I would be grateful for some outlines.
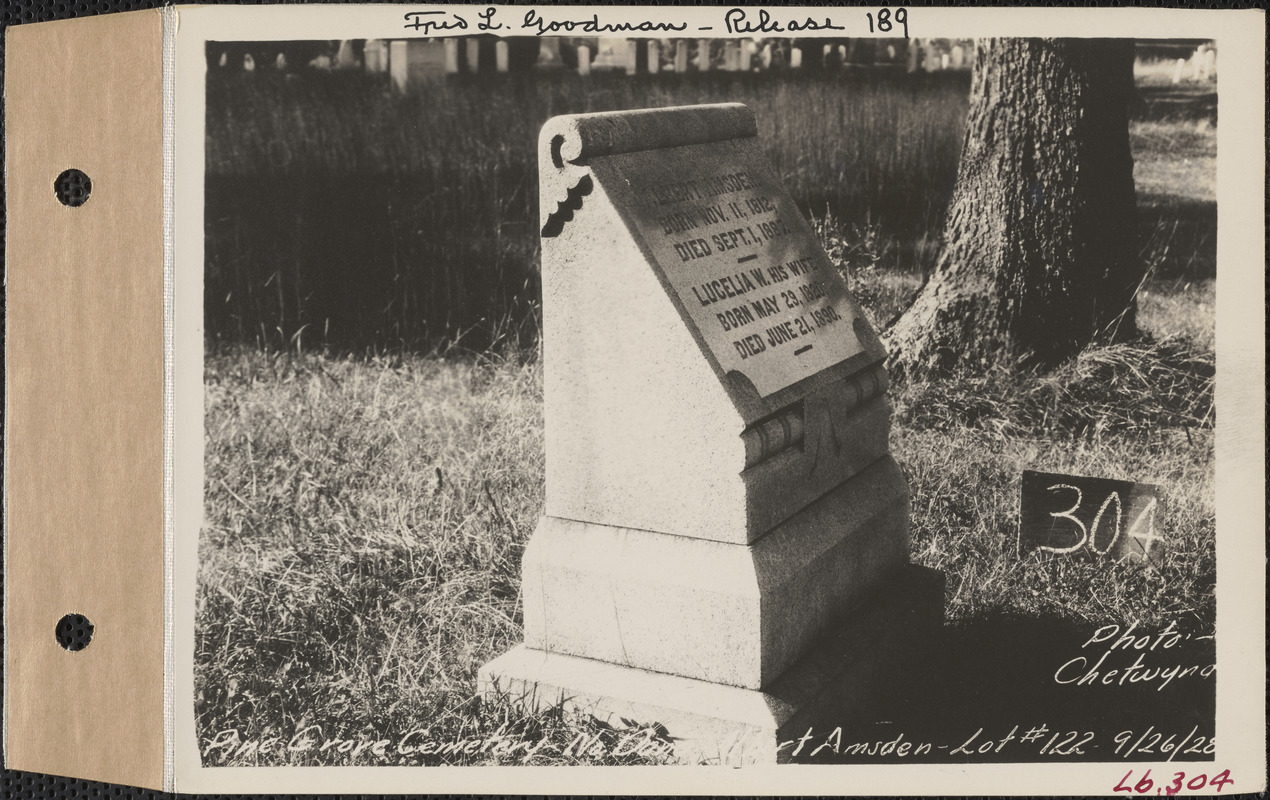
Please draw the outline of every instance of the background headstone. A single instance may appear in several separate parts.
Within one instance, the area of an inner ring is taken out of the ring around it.
[[[392,40],[389,45],[389,57],[388,61],[391,81],[396,90],[403,93],[407,91],[409,83],[409,71],[408,44],[407,40]]]
[[[556,37],[545,37],[540,40],[539,54],[535,65],[536,69],[552,70],[562,68],[564,64],[560,49],[560,39]]]
[[[689,56],[689,43],[685,40],[679,40],[675,41],[674,70],[677,74],[682,74],[688,72]]]
[[[602,38],[598,39],[596,52],[592,62],[592,69],[617,69],[626,70],[628,61],[627,46],[627,40],[623,38]]]
[[[337,50],[333,65],[335,69],[351,69],[360,66],[354,52],[352,40],[341,40]]]
[[[941,62],[936,44],[933,40],[926,40],[923,55],[923,63],[924,67],[928,72],[933,71],[939,71]]]
[[[366,43],[364,51],[365,67],[366,71],[372,73],[381,73],[386,70],[387,62],[387,47],[382,40],[371,40]]]
[[[444,74],[451,75],[460,73],[459,47],[459,41],[454,38],[448,38],[443,40],[444,61]]]

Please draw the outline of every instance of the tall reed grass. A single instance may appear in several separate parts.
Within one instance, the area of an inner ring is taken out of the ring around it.
[[[206,211],[206,327],[209,343],[244,343],[302,349],[317,345],[340,350],[425,349],[442,344],[482,348],[508,336],[528,345],[537,334],[538,265],[536,138],[543,121],[556,114],[733,101],[745,102],[757,113],[761,140],[796,201],[810,215],[866,220],[896,242],[893,267],[920,272],[930,255],[929,236],[937,233],[956,174],[967,101],[965,74],[909,75],[873,70],[801,76],[713,74],[630,78],[619,76],[453,79],[395,94],[384,76],[348,74],[209,73],[207,101]]]

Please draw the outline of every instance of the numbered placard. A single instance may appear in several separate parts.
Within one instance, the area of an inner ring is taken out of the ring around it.
[[[1020,522],[1018,544],[1020,555],[1036,550],[1059,554],[1073,554],[1087,552],[1091,555],[1161,564],[1166,546],[1162,526],[1162,492],[1160,486],[1109,479],[1046,473],[1025,470],[1022,474],[1020,494]]]

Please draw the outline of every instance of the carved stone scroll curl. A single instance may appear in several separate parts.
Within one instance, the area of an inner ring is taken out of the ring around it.
[[[597,157],[707,143],[757,136],[757,124],[753,113],[741,103],[609,112],[596,114],[559,116],[550,120],[541,131],[539,140],[540,186],[540,222],[544,236],[556,236],[581,205],[591,186],[588,165]]]

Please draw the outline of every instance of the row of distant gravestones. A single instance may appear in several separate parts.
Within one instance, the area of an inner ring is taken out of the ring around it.
[[[909,72],[968,68],[974,50],[964,44],[939,40],[820,39],[788,40],[756,46],[751,40],[656,40],[462,37],[449,39],[309,41],[273,41],[209,43],[208,67],[228,71],[320,69],[365,69],[369,72],[391,72],[402,88],[411,75],[416,79],[459,73],[471,74],[563,69],[589,74],[592,69],[644,74],[661,72],[742,71],[778,69],[832,69],[847,65],[906,64]]]
[[[1216,68],[1216,50],[1205,45],[1200,45],[1194,52],[1189,60],[1181,58],[1176,60],[1172,79],[1172,84],[1179,84],[1185,79],[1204,82],[1215,76]]]

